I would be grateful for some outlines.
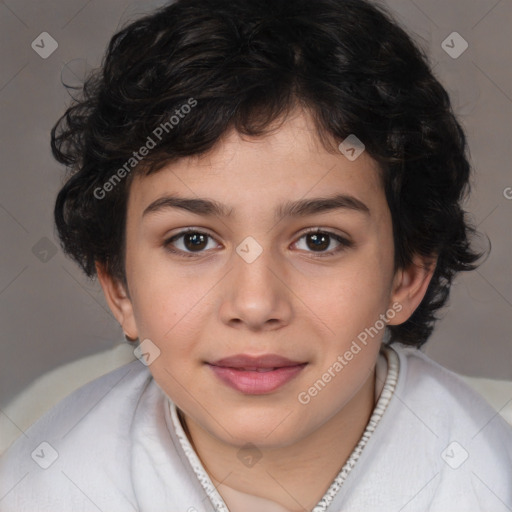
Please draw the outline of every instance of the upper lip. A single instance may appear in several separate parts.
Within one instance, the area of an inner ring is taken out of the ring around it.
[[[274,354],[268,354],[260,356],[252,356],[244,354],[240,354],[220,359],[208,364],[216,366],[236,368],[274,368],[294,366],[305,364],[304,362],[294,361],[284,357]]]

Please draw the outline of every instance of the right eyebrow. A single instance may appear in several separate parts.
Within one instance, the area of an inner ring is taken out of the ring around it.
[[[172,195],[167,195],[156,200],[146,207],[143,213],[143,216],[169,208],[180,208],[191,212],[198,215],[209,216],[229,217],[232,213],[232,209],[229,209],[224,205],[215,201],[199,198],[185,198]]]

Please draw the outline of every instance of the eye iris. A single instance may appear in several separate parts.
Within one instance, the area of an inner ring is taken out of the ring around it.
[[[329,236],[325,234],[313,233],[315,234],[311,234],[307,235],[308,247],[312,248],[313,249],[326,249],[329,245]],[[309,245],[309,241],[313,241],[313,245]]]
[[[202,245],[203,243],[205,247],[207,243],[205,235],[198,233],[193,233],[184,235],[184,243],[188,250],[192,250],[201,249],[205,248]]]

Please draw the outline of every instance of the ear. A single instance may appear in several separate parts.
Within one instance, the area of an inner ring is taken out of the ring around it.
[[[110,275],[105,269],[103,265],[96,263],[96,267],[97,275],[107,302],[110,309],[122,328],[126,336],[133,339],[138,338],[138,332],[135,321],[132,303],[126,288],[121,282]]]
[[[424,297],[436,267],[437,261],[437,256],[433,256],[427,257],[419,255],[415,255],[412,262],[405,268],[396,271],[393,281],[392,293],[390,299],[390,304],[401,305],[401,310],[396,306],[392,308],[398,313],[387,323],[390,325],[398,325],[407,321],[419,305]]]

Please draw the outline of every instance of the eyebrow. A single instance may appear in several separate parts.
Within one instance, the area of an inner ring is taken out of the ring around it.
[[[339,194],[329,197],[324,197],[296,200],[298,201],[289,201],[277,207],[274,213],[276,218],[293,217],[301,217],[318,214],[341,209],[354,211],[369,215],[371,210],[361,201],[354,196],[343,194]],[[146,207],[142,215],[143,217],[149,214],[159,212],[166,209],[182,209],[198,215],[207,216],[229,217],[232,215],[233,209],[216,201],[202,198],[186,198],[174,195],[167,195],[154,201]]]

